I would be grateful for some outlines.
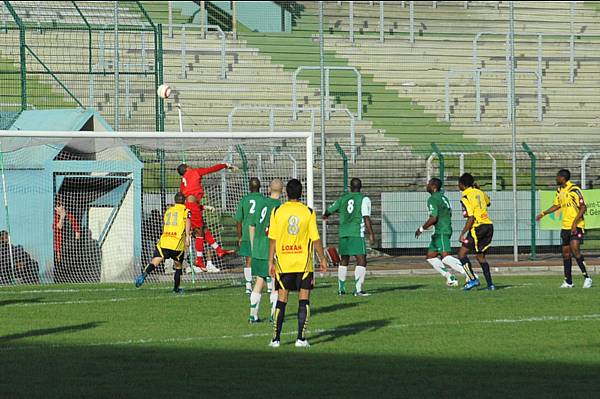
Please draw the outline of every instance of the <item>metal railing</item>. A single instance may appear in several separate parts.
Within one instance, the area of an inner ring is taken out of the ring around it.
[[[226,35],[219,25],[207,25],[172,24],[172,27],[180,27],[180,46],[181,68],[181,79],[187,79],[186,55],[188,50],[192,50],[187,45],[187,41],[186,32],[191,28],[201,28],[201,38],[205,39],[206,29],[214,29],[217,33],[221,41],[220,52],[220,79],[227,79],[227,69],[226,56],[227,50]]]
[[[507,71],[502,69],[474,68],[476,69],[452,69],[446,72],[444,91],[445,98],[445,121],[450,122],[450,80],[453,75],[469,73],[473,73],[473,80],[475,88],[475,103],[476,121],[481,121],[481,73],[507,73]],[[537,71],[524,69],[516,69],[515,73],[533,74],[536,79],[537,120],[542,122],[543,118],[542,95],[542,74]],[[510,89],[507,85],[507,119],[510,119],[511,114],[510,97]]]
[[[296,113],[301,112],[310,112],[310,131],[315,133],[315,116],[319,109],[306,107],[304,108],[299,108],[283,106],[236,106],[228,113],[228,131],[231,132],[233,131],[234,118],[238,111],[269,111],[269,131],[274,132],[275,130],[275,112],[282,112],[291,111]],[[345,107],[341,107],[337,108],[332,108],[329,112],[340,112],[345,114],[348,116],[350,123],[350,150],[352,163],[356,163],[356,157],[357,153],[356,146],[356,119],[350,110]],[[295,118],[297,121],[297,114]]]
[[[531,33],[524,32],[515,34],[515,36],[532,36],[537,37],[537,67],[538,73],[542,73],[544,36],[559,37],[566,37],[569,41],[569,50],[568,54],[569,60],[569,83],[574,83],[575,73],[577,66],[575,60],[576,55],[575,42],[575,36],[579,37],[592,36],[590,35],[582,34],[546,33]],[[505,32],[478,32],[473,39],[472,58],[473,67],[477,68],[480,61],[478,51],[478,44],[482,36],[505,36],[508,42],[508,34]],[[508,46],[505,46],[506,50],[506,58],[508,63],[510,58]]]
[[[465,155],[486,155],[491,159],[492,163],[491,181],[492,187],[492,191],[497,191],[497,161],[493,154],[489,152],[459,152],[433,151],[427,160],[427,182],[433,177],[433,161],[436,157],[440,157],[440,153],[443,158],[447,156],[459,156],[459,175],[465,174]]]
[[[356,116],[358,120],[362,120],[362,76],[357,68],[349,66],[325,66],[325,108],[326,120],[329,119],[330,112],[333,112],[330,103],[330,70],[342,70],[353,71],[356,76],[357,82],[357,111]],[[299,66],[293,74],[292,79],[292,101],[293,115],[294,119],[297,119],[298,102],[297,99],[297,83],[299,72],[306,70],[320,70],[320,66]]]

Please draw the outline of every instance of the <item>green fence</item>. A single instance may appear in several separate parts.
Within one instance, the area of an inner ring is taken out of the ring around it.
[[[121,130],[143,130],[148,131],[163,130],[161,104],[154,94],[157,86],[162,82],[161,58],[162,54],[160,26],[153,23],[139,2],[131,1],[119,1],[116,11],[112,2],[13,2],[5,1],[0,4],[1,11],[5,19],[0,30],[0,123],[5,127],[10,126],[15,114],[27,109],[80,108],[94,107],[107,119],[112,126]]]

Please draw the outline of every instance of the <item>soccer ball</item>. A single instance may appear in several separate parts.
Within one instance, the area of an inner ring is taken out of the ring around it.
[[[172,90],[169,85],[165,84],[163,84],[159,86],[157,90],[157,95],[162,98],[165,99],[170,97]]]

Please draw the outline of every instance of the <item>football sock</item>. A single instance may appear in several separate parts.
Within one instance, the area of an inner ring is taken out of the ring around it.
[[[310,311],[309,300],[299,300],[298,317],[298,331],[297,340],[305,340],[305,333],[309,318],[310,318]]]
[[[274,318],[274,330],[273,341],[280,341],[280,337],[284,320],[286,306],[286,302],[277,301]]]
[[[155,270],[156,267],[151,263],[150,263],[144,268],[143,273],[144,277],[148,275],[150,273]]]
[[[271,317],[273,317],[275,312],[276,305],[278,300],[278,295],[277,291],[272,291],[270,295],[271,313]]]
[[[442,259],[442,262],[446,265],[450,267],[454,270],[460,273],[464,276],[466,276],[466,273],[462,266],[461,261],[456,258],[452,256],[448,255]]]
[[[572,284],[572,260],[570,257],[567,259],[563,258],[563,262],[564,270],[565,281],[569,284]]]
[[[480,263],[487,285],[489,286],[493,285],[490,269],[490,266],[488,262],[482,262],[484,263]]]
[[[451,274],[448,271],[444,266],[444,265],[440,259],[436,257],[437,258],[431,258],[427,259],[427,262],[437,271],[443,276],[448,279]]]
[[[470,262],[468,258],[466,256],[460,260],[464,270],[469,280],[475,280],[476,278]]]
[[[204,238],[202,237],[196,237],[195,239],[195,243],[196,255],[198,258],[202,258],[203,256],[204,242]]]
[[[338,291],[345,291],[345,283],[347,275],[347,266],[340,265],[339,267],[338,265]]]
[[[252,292],[250,296],[250,315],[256,320],[258,319],[259,307],[261,298],[261,294],[259,293]]]
[[[579,257],[581,258],[576,258],[576,261],[584,277],[585,278],[589,278],[589,276],[587,272],[585,261],[583,256]]]
[[[251,288],[252,278],[252,271],[251,267],[244,267],[244,276],[246,284],[246,288]]]
[[[212,233],[209,229],[205,229],[204,232],[204,237],[209,245],[216,251],[219,256],[222,256],[224,252],[221,247],[216,241]]]
[[[356,266],[355,271],[355,276],[356,292],[362,292],[366,274],[366,267],[364,266]]]
[[[174,290],[178,290],[180,286],[181,281],[182,269],[177,269],[175,270],[174,279]]]
[[[274,292],[273,291],[274,287],[274,283],[272,278],[269,276],[266,277],[267,289],[268,293]]]

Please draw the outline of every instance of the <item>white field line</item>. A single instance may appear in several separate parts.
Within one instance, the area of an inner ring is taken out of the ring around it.
[[[44,345],[10,346],[0,347],[0,352],[5,351],[15,351],[33,349],[44,349],[74,347],[120,346],[132,345],[161,344],[179,343],[201,341],[208,341],[268,337],[272,337],[272,332],[266,332],[264,333],[252,333],[237,335],[183,337],[131,339],[122,341],[86,343],[80,344],[54,344]],[[588,314],[586,315],[562,316],[541,316],[507,319],[496,319],[448,322],[436,322],[393,324],[380,327],[374,327],[373,330],[384,329],[405,329],[438,326],[449,326],[499,324],[514,324],[555,321],[560,322],[585,321],[600,321],[600,314]],[[321,334],[345,332],[364,331],[368,332],[369,329],[354,327],[347,327],[327,329],[315,329],[310,331],[310,334]],[[284,335],[296,335],[298,331],[292,331],[281,334]]]

